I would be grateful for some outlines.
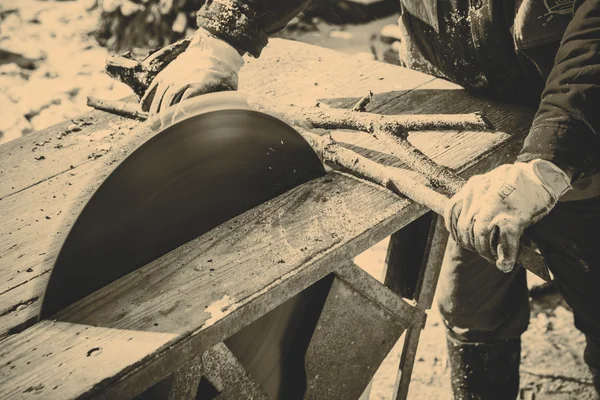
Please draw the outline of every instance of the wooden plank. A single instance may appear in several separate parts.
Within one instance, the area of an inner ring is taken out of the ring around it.
[[[317,267],[325,258],[344,259],[367,249],[374,236],[380,237],[389,224],[402,225],[405,218],[411,220],[423,211],[421,207],[407,207],[410,202],[382,189],[336,171],[327,176],[311,181],[235,218],[153,262],[73,306],[67,308],[57,317],[63,320],[127,329],[154,330],[184,333],[202,326],[211,317],[206,313],[194,313],[189,309],[200,310],[220,301],[229,312],[280,285],[296,275]],[[323,277],[333,269],[335,265],[323,269],[316,274]],[[106,305],[116,300],[121,304],[118,311]],[[302,289],[296,289],[286,294],[286,301]],[[304,283],[306,287],[315,281]],[[204,287],[211,290],[196,290]]]
[[[2,361],[0,372],[0,397],[4,399],[24,399],[28,398],[47,399],[65,399],[77,397],[80,387],[71,383],[74,376],[83,379],[98,377],[109,377],[121,370],[127,370],[151,351],[160,348],[173,339],[176,335],[167,333],[131,331],[96,327],[65,322],[42,321],[20,335],[8,338],[0,343],[0,357]],[[107,336],[111,337],[110,343],[102,341]],[[9,389],[5,379],[11,377]],[[80,384],[93,385],[93,380]]]
[[[390,65],[374,61],[364,62],[349,57],[341,63],[339,54],[330,50],[319,51],[318,55],[306,51],[305,45],[293,42],[275,52],[276,57],[262,57],[258,60],[252,60],[253,73],[268,77],[278,60],[293,60],[298,56],[307,62],[284,63],[272,82],[268,78],[258,81],[259,85],[242,80],[241,86],[256,95],[261,95],[275,102],[305,106],[314,105],[315,100],[323,106],[349,108],[369,90],[373,91],[374,95],[367,111],[384,114],[414,114],[483,112],[498,131],[507,133],[512,136],[520,136],[528,129],[534,111],[524,107],[504,104],[468,94],[460,86],[413,71],[399,68],[389,70]],[[488,132],[490,138],[480,132],[465,132],[446,131],[442,132],[411,132],[409,140],[428,155],[432,148],[440,146],[453,153],[451,159],[468,159],[472,164],[478,160],[470,152],[455,144],[465,139],[462,134],[469,136],[468,140],[475,151],[494,146],[487,141],[494,137],[501,142],[507,139],[499,133]],[[399,161],[390,155],[385,146],[370,136],[337,131],[333,137],[364,155],[389,165],[402,165]],[[358,86],[363,86],[366,79],[368,83],[364,90],[358,90]],[[398,78],[398,71],[402,71],[403,79]],[[301,64],[303,68],[298,68],[297,64]],[[413,83],[407,86],[406,81]]]
[[[327,274],[350,254],[357,254],[369,247],[372,242],[380,240],[394,228],[424,212],[419,206],[406,207],[410,203],[386,191],[334,171],[327,176],[295,189],[260,207],[232,220],[143,268],[108,286],[57,316],[58,320],[120,329],[176,333],[178,337],[169,343],[169,352],[149,351],[146,359],[141,357],[134,373],[115,374],[113,384],[105,394],[110,398],[126,398],[172,372],[194,354],[202,352]],[[82,377],[75,372],[65,378],[65,386],[75,387],[82,393],[91,393],[99,388],[94,385],[104,379],[105,360],[99,360],[94,370],[81,370]],[[57,380],[65,376],[56,364],[53,356],[36,361],[28,376],[29,385],[39,385],[39,369],[53,369]],[[2,370],[0,398],[20,397],[24,394],[5,383],[11,379],[11,372]],[[17,336],[31,342],[44,341],[45,333],[36,326]],[[103,339],[109,344],[114,338],[108,330]],[[52,378],[47,376],[46,387],[50,387]]]
[[[2,266],[0,270],[0,329],[0,338],[16,327],[26,323],[37,314],[41,297],[53,263],[61,244],[80,210],[94,188],[99,185],[107,171],[103,171],[103,162],[99,159],[82,166],[72,173],[62,174],[43,183],[1,201],[0,208],[3,215],[19,216],[14,218],[0,218],[0,262]]]
[[[2,155],[0,159],[0,199],[5,199],[28,188],[46,181],[53,177],[70,172],[78,167],[91,161],[98,155],[104,155],[105,159],[117,153],[116,149],[120,149],[124,143],[136,139],[127,133],[138,123],[100,112],[95,111],[80,117],[66,121],[38,132],[24,136],[16,140],[3,144],[0,148]],[[77,130],[70,131],[70,127]]]
[[[436,215],[431,218],[431,224],[430,233],[427,242],[427,250],[423,259],[418,283],[416,293],[416,307],[423,312],[431,308],[442,266],[443,259],[448,238],[448,233],[445,228],[443,219]],[[424,321],[421,327],[413,326],[408,329],[406,335],[400,362],[400,372],[396,377],[394,395],[393,400],[407,398],[421,331],[424,327]]]
[[[336,102],[347,109],[371,90],[375,95],[369,109],[377,108],[379,104],[407,93],[436,79],[426,74],[375,61],[366,61],[331,50],[292,41],[273,39],[258,60],[248,58],[241,72],[239,90],[263,96],[275,102],[305,106],[314,106],[317,101],[323,104],[332,104]]]

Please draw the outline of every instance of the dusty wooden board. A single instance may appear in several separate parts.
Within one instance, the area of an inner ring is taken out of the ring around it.
[[[331,50],[321,49],[315,53],[311,47],[298,42],[285,42],[285,46],[279,46],[280,42],[272,41],[278,51],[266,52],[259,60],[251,60],[242,70],[240,89],[262,96],[274,103],[314,106],[317,102],[322,107],[350,108],[370,90],[375,94],[366,111],[384,114],[449,114],[481,112],[490,120],[496,131],[519,136],[528,130],[534,111],[520,106],[508,105],[477,97],[467,93],[458,85],[420,73],[379,62],[360,60]],[[448,166],[460,165],[459,159],[472,161],[478,158],[472,154],[490,148],[490,141],[502,141],[506,139],[497,133],[465,132],[457,135],[455,131],[440,132],[412,132],[409,140],[427,153],[428,148],[442,146],[447,151],[454,151],[458,164]],[[365,155],[378,155],[377,159],[391,165],[400,164],[394,157],[390,157],[386,147],[368,135],[349,134],[340,139],[356,148],[366,147]],[[465,149],[456,144],[465,140],[470,141],[473,149]],[[445,165],[445,160],[437,160]]]
[[[148,352],[160,347],[169,342],[175,335],[167,333],[144,332],[109,329],[62,322],[42,321],[26,331],[29,342],[18,335],[12,336],[1,342],[0,356],[3,360],[0,374],[3,382],[5,377],[11,374],[12,394],[7,393],[3,383],[0,397],[19,399],[31,398],[44,399],[48,398],[63,399],[73,398],[79,395],[80,387],[72,384],[72,377],[78,376],[80,380],[95,375],[99,367],[114,372],[132,367],[140,358],[145,356]],[[34,370],[38,378],[34,382],[25,371]],[[53,360],[44,368],[38,368],[44,360]],[[111,358],[113,363],[102,363],[97,360]],[[111,343],[103,343],[103,337],[111,336]],[[93,385],[94,381],[88,381],[83,385]]]
[[[73,122],[69,121],[0,147],[0,337],[29,323],[38,312],[39,300],[55,255],[73,220],[93,190],[110,169],[109,165],[117,162],[147,137],[133,137],[130,131],[137,123],[94,111],[81,119],[80,131],[62,135]],[[332,51],[294,42],[274,40],[259,60],[251,59],[243,69],[241,90],[261,95],[278,102],[311,105],[316,101],[336,107],[348,107],[370,90],[376,93],[368,111],[384,113],[454,113],[484,111],[498,129],[514,134],[523,132],[529,124],[531,111],[475,99],[456,86],[420,73],[377,62],[366,62]],[[505,143],[506,136],[495,133],[453,132],[420,132],[411,134],[408,139],[439,162],[455,168],[477,163],[484,154]],[[399,164],[369,134],[336,132],[335,137],[361,153],[389,164]]]
[[[54,177],[68,172],[94,160],[100,154],[107,158],[115,154],[112,144],[119,148],[133,139],[128,133],[130,128],[138,124],[135,122],[115,117],[106,113],[95,111],[76,118],[71,119],[33,134],[27,135],[17,140],[3,144],[0,148],[2,155],[0,162],[0,199],[4,199]],[[77,131],[71,132],[68,127],[76,127]]]
[[[135,371],[144,371],[143,375],[115,373],[116,369],[131,365],[131,360],[122,361],[112,353],[96,355],[95,369],[80,369],[72,372],[68,366],[56,362],[63,354],[38,325],[4,341],[0,364],[11,362],[13,369],[0,371],[0,398],[24,398],[33,392],[23,392],[30,387],[54,387],[52,375],[71,391],[75,387],[82,393],[94,390],[94,385],[108,377],[125,378],[122,385],[115,381],[106,395],[110,398],[128,397],[150,382],[147,373],[156,378],[164,376],[190,357],[206,349],[300,291],[319,278],[330,272],[351,253],[359,253],[403,221],[412,219],[423,211],[390,193],[339,173],[332,174],[297,188],[260,207],[232,220],[106,288],[56,317],[61,321],[98,325],[107,328],[117,328],[114,334],[127,330],[175,333],[177,338],[168,343],[169,351],[161,352],[162,343],[146,354],[149,358],[141,357]],[[45,398],[65,398],[60,388],[53,391],[37,390],[36,395]],[[34,342],[40,354],[54,353],[44,358],[35,353],[27,353],[15,341],[18,337],[28,349]],[[103,335],[105,342],[96,342],[95,347],[110,348],[115,336],[108,330]],[[16,388],[10,377],[17,376],[22,383]],[[71,345],[79,345],[79,339],[71,339]],[[40,371],[54,370],[51,376]]]

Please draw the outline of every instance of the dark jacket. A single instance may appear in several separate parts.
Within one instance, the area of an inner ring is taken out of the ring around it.
[[[402,0],[403,12],[401,23],[407,34],[406,45],[412,48],[414,59],[407,63],[410,67],[449,79],[469,89],[486,92],[508,99],[533,99],[539,107],[519,159],[525,161],[540,158],[550,160],[561,166],[575,169],[577,178],[600,173],[600,0]],[[309,3],[305,0],[209,0],[198,13],[198,25],[258,58],[269,37],[280,30]]]

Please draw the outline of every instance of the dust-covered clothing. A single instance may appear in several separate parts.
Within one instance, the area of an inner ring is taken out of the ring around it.
[[[404,10],[400,24],[403,31],[403,59],[409,67],[426,71],[458,83],[469,89],[491,94],[507,99],[539,104],[539,108],[519,160],[528,161],[538,158],[547,159],[562,167],[573,167],[577,172],[577,178],[599,173],[600,138],[600,116],[595,110],[596,104],[600,104],[600,1],[536,0],[445,0],[401,0]]]
[[[268,41],[268,37],[280,31],[293,18],[309,4],[310,0],[208,0],[197,13],[197,24],[215,35],[226,40],[231,44],[254,56],[258,57]]]
[[[453,336],[461,341],[491,343],[502,340],[519,338],[527,328],[530,314],[529,297],[524,268],[516,268],[508,274],[499,271],[494,265],[483,262],[477,254],[465,251],[449,240],[437,294],[440,311]],[[562,296],[573,310],[576,327],[585,334],[587,341],[585,360],[592,368],[600,369],[600,290],[600,254],[598,250],[598,227],[600,223],[600,196],[592,199],[559,203],[538,225],[536,241],[554,277],[554,282]],[[571,247],[573,243],[589,268],[588,274],[581,267]]]
[[[403,43],[409,55],[405,60],[409,67],[449,79],[470,89],[497,95],[507,99],[526,99],[537,104],[541,91],[543,96],[534,122],[520,157],[521,162],[543,157],[562,167],[575,168],[578,178],[600,172],[600,114],[594,109],[600,102],[600,0],[401,0],[403,7],[401,25],[406,34]],[[304,0],[214,0],[207,2],[198,13],[198,24],[217,36],[224,38],[239,48],[258,57],[269,36],[284,28],[285,24],[309,3]]]

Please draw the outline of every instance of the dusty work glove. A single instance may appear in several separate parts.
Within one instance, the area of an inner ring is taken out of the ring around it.
[[[493,263],[503,272],[511,272],[516,261],[521,236],[527,227],[534,224],[550,212],[560,197],[571,188],[569,177],[558,167],[552,163],[544,160],[535,160],[528,163],[519,163],[503,165],[485,174],[472,177],[465,185],[448,203],[444,214],[446,226],[452,237],[460,246],[479,253],[484,258]]]
[[[188,98],[211,92],[225,90],[237,90],[238,84],[238,74],[244,62],[239,52],[233,47],[224,41],[213,36],[204,29],[199,29],[187,49],[161,71],[153,80],[141,100],[142,110],[155,114],[170,106]]]

